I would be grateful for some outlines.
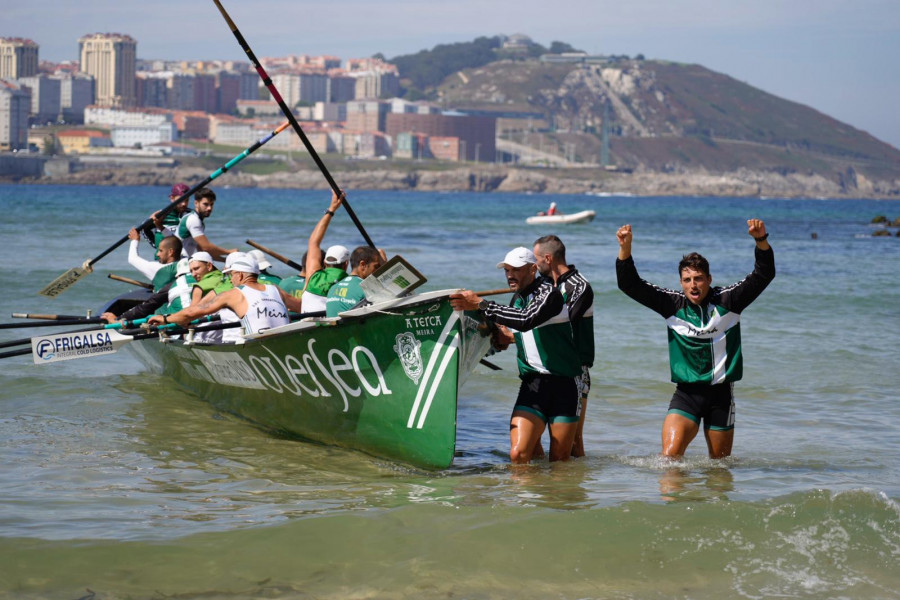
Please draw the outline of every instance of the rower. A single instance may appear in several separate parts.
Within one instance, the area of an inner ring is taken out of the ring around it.
[[[237,258],[225,270],[230,276],[234,288],[209,298],[171,315],[153,316],[148,323],[152,325],[175,323],[183,327],[187,326],[192,320],[226,309],[232,310],[243,325],[243,333],[248,334],[257,333],[289,323],[288,309],[300,313],[301,301],[273,285],[265,285],[258,282],[259,268],[254,257],[246,254]]]

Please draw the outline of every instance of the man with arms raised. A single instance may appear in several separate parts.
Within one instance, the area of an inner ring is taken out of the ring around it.
[[[589,368],[593,365],[594,356],[593,305],[594,294],[588,281],[574,266],[567,264],[564,244],[557,235],[550,235],[539,238],[534,244],[534,252],[539,273],[543,276],[551,279],[562,293],[565,300],[575,345],[580,357],[582,372],[578,380],[580,407],[580,418],[572,450],[572,457],[581,457],[585,455],[583,439],[583,432],[588,396],[591,385]]]
[[[466,290],[449,296],[454,310],[479,310],[502,326],[495,345],[502,349],[515,341],[521,384],[510,422],[510,458],[513,463],[529,463],[545,427],[550,427],[550,461],[564,461],[569,459],[580,416],[576,378],[581,376],[581,361],[575,347],[564,298],[551,281],[537,277],[536,258],[531,250],[520,247],[509,252],[498,267],[504,269],[508,285],[515,293],[509,307],[482,299],[473,292]]]
[[[732,384],[742,378],[742,358],[740,332],[740,318],[742,313],[763,291],[775,276],[774,254],[769,244],[764,221],[757,219],[747,220],[748,233],[755,241],[755,263],[753,272],[741,281],[728,287],[712,287],[708,261],[696,252],[683,257],[678,268],[682,291],[665,289],[653,285],[639,278],[632,256],[632,227],[626,224],[617,230],[619,250],[616,266],[618,287],[631,298],[660,314],[667,322],[671,380],[677,385],[662,427],[662,453],[667,458],[680,458],[698,432],[702,420],[710,458],[723,458],[731,455],[735,414]]]
[[[244,334],[256,333],[290,323],[288,309],[300,312],[300,300],[292,297],[276,286],[259,284],[257,280],[259,269],[254,257],[245,254],[237,259],[227,268],[234,288],[213,296],[206,297],[199,303],[171,315],[153,316],[148,323],[155,325],[167,323],[175,323],[184,327],[192,320],[228,308],[236,314],[243,326]]]
[[[216,198],[215,192],[208,188],[202,188],[194,194],[194,211],[188,214],[181,219],[176,232],[177,237],[181,239],[183,246],[183,255],[188,258],[197,252],[202,251],[209,253],[215,260],[224,261],[226,255],[233,252],[237,252],[237,249],[225,249],[211,242],[205,234],[205,219],[212,214]]]
[[[326,310],[328,292],[335,283],[347,277],[347,270],[350,254],[346,247],[339,245],[330,246],[323,256],[321,245],[331,221],[344,198],[343,193],[339,196],[333,192],[330,205],[314,229],[309,238],[305,264],[305,271],[307,277],[302,295],[305,312],[313,312]]]

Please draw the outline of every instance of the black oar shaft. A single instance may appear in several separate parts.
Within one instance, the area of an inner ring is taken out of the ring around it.
[[[32,349],[30,347],[17,350],[0,353],[0,359],[10,357],[25,355],[32,353]]]
[[[8,323],[0,324],[0,329],[28,328],[37,327],[45,327],[62,326],[86,324],[106,322],[99,317],[93,317],[89,318],[80,318],[61,320],[54,320],[28,321],[20,323]]]
[[[7,341],[0,343],[0,348],[10,347],[27,344],[30,344],[32,339],[30,336],[26,338],[19,338],[21,339]],[[68,332],[69,333],[77,333],[95,331],[97,327],[92,327],[85,329],[80,329]]]
[[[219,0],[213,0],[241,47],[245,52],[273,98],[277,103],[311,156],[319,168],[329,185],[336,195],[340,196],[342,192],[334,180],[313,146],[303,131],[292,112],[283,99],[265,70],[262,66],[245,39]],[[368,245],[375,248],[375,245],[345,198],[342,204]]]
[[[12,313],[12,318],[33,319],[56,320],[54,321],[65,320],[72,320],[86,318],[88,317],[77,315],[64,315],[48,314],[26,313]]]

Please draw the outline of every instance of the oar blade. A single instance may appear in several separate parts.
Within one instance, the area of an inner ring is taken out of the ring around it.
[[[64,333],[31,338],[33,362],[38,365],[67,360],[87,358],[115,353],[123,345],[132,341],[133,337],[117,333],[116,331],[105,329],[101,330]]]
[[[79,267],[75,267],[58,277],[39,292],[40,295],[50,298],[54,298],[58,295],[66,290],[80,279],[92,271]]]

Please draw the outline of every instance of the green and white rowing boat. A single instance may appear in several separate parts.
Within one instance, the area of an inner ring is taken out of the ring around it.
[[[236,414],[264,427],[324,443],[342,446],[427,469],[443,469],[452,463],[455,451],[458,392],[466,377],[483,358],[490,344],[488,327],[478,312],[453,311],[448,296],[457,290],[444,290],[395,299],[342,313],[340,317],[329,319],[306,319],[248,337],[243,344],[204,345],[174,338],[144,339],[124,346],[155,372],[166,374],[222,411]]]

